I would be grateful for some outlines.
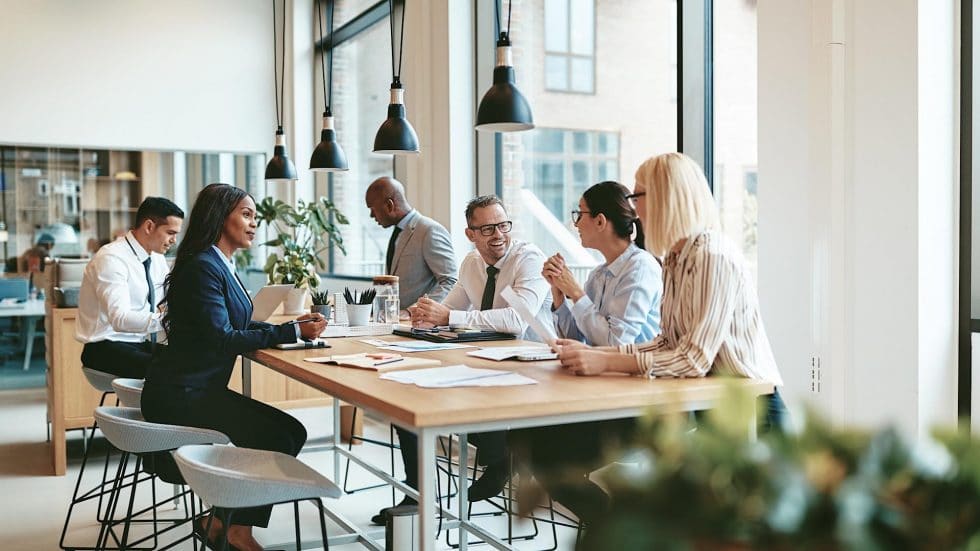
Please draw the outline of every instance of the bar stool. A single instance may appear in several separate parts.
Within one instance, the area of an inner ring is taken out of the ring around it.
[[[116,395],[119,403],[125,407],[141,409],[141,396],[144,383],[144,379],[115,378],[111,384],[112,388]]]
[[[322,542],[325,550],[329,549],[322,497],[340,498],[342,491],[334,483],[294,457],[279,452],[224,446],[189,445],[180,447],[174,454],[181,473],[196,495],[213,507],[204,534],[209,531],[215,508],[222,508],[217,513],[224,526],[230,526],[235,509],[287,503],[293,503],[297,549],[301,542],[298,507],[299,501],[313,501],[318,507]],[[223,534],[222,549],[226,549],[227,543]]]
[[[104,521],[102,504],[103,498],[108,492],[106,487],[109,483],[108,478],[108,469],[111,451],[107,448],[105,458],[102,481],[80,495],[79,493],[98,423],[94,420],[88,434],[83,433],[83,457],[75,487],[66,516],[59,544],[60,549],[92,549],[90,548],[66,547],[65,540],[70,522],[75,506],[92,499],[98,498],[98,505],[96,511],[96,520],[100,522]],[[116,377],[115,375],[86,367],[82,367],[83,373],[90,385],[102,394],[100,399],[99,406],[104,406],[109,395],[114,393],[112,382]]]
[[[153,548],[157,547],[157,537],[185,522],[192,522],[196,517],[192,498],[190,516],[186,519],[182,519],[164,530],[156,530],[150,535],[133,542],[128,542],[136,490],[140,481],[139,476],[142,459],[139,454],[174,450],[184,445],[195,444],[226,444],[230,442],[229,438],[221,432],[208,429],[146,422],[137,408],[103,406],[95,409],[94,415],[103,433],[110,442],[123,453],[109,497],[107,520],[102,523],[96,549],[106,549],[110,535],[121,549],[130,548],[153,538]],[[120,521],[114,519],[124,487],[130,487],[130,492],[126,516]],[[126,483],[126,468],[132,454],[137,454],[132,483]],[[112,527],[121,522],[124,526],[121,540],[117,537]],[[190,534],[169,545],[174,546],[193,536],[193,529]],[[179,480],[174,482],[184,485],[184,480]],[[156,521],[156,511],[154,503],[153,512]]]

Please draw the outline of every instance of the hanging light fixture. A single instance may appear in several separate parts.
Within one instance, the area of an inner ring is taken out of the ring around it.
[[[509,0],[506,32],[500,27],[500,1],[494,0],[498,38],[496,44],[496,64],[493,74],[493,84],[483,97],[478,107],[476,129],[481,131],[510,132],[529,130],[535,128],[529,103],[515,85],[515,72],[513,67],[510,36],[511,4]]]
[[[277,0],[273,0],[274,61],[274,88],[278,83],[278,89],[274,91],[276,103],[277,127],[273,157],[267,165],[265,173],[265,180],[270,183],[278,183],[295,182],[298,178],[297,171],[294,163],[290,160],[286,151],[286,144],[282,121],[283,116],[282,111],[284,100],[283,88],[284,74],[282,79],[279,78],[277,59],[278,38],[276,34],[276,6]],[[282,70],[285,71],[285,8],[284,11],[282,30],[283,41],[282,64]]]
[[[323,113],[323,126],[321,132],[321,142],[315,147],[310,160],[310,170],[318,172],[348,171],[348,163],[344,152],[336,137],[331,109],[332,91],[333,24],[334,0],[327,0],[327,23],[328,33],[327,38],[323,38],[321,0],[316,0],[318,23],[321,38],[324,42],[321,54],[321,72],[325,105],[325,109]],[[330,77],[330,84],[329,89],[326,84],[328,72]],[[328,55],[327,68],[324,68],[324,58]],[[329,40],[329,54],[327,54],[327,40]]]
[[[407,118],[404,103],[404,90],[400,81],[404,32],[404,19],[405,13],[404,0],[389,0],[391,31],[392,67],[392,83],[390,89],[390,103],[388,107],[388,117],[376,134],[373,151],[376,153],[402,155],[419,153],[419,147],[417,134]],[[400,10],[398,41],[397,65],[396,67],[395,34],[396,6]]]

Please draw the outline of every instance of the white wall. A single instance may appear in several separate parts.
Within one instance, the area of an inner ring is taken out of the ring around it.
[[[0,73],[0,143],[204,151],[271,152],[275,128],[273,87],[271,5],[267,0],[176,0],[160,1],[64,0],[33,1],[3,0],[0,4],[0,50],[3,54]]]
[[[954,151],[953,2],[926,0],[760,0],[759,5],[759,63],[760,293],[765,317],[791,398],[813,401],[837,422],[862,425],[897,424],[907,432],[921,434],[934,424],[955,421],[956,168]],[[820,393],[811,392],[811,355],[823,366]]]

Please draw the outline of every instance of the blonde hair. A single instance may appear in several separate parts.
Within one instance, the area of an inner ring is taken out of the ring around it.
[[[679,241],[702,231],[717,230],[720,226],[718,210],[703,172],[696,162],[685,154],[672,152],[652,157],[640,165],[635,174],[636,182],[645,187],[646,217],[643,221],[646,238],[646,248],[654,255],[662,257]]]

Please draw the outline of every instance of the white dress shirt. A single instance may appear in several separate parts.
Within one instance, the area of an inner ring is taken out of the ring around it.
[[[613,346],[649,341],[660,332],[660,302],[662,290],[662,269],[652,255],[631,243],[624,252],[611,262],[598,266],[590,273],[584,288],[585,294],[575,304],[567,297],[554,312],[555,323],[560,335],[566,338],[582,341],[594,346]]]
[[[76,339],[84,344],[107,340],[125,342],[140,342],[148,339],[149,334],[162,330],[161,317],[156,304],[151,306],[148,302],[148,289],[143,261],[150,257],[150,272],[155,291],[154,298],[158,304],[164,297],[164,281],[169,272],[169,267],[163,255],[146,251],[131,232],[100,248],[85,269],[79,295],[78,316],[76,327]]]
[[[517,240],[512,240],[510,248],[494,266],[500,271],[497,275],[492,310],[479,311],[488,276],[486,270],[488,266],[478,251],[474,250],[465,257],[460,268],[458,281],[442,303],[450,309],[449,324],[455,326],[487,327],[499,332],[511,333],[529,340],[541,340],[499,294],[508,285],[524,301],[528,311],[536,313],[537,319],[546,325],[552,323],[550,311],[550,287],[541,275],[545,258],[539,247]]]

